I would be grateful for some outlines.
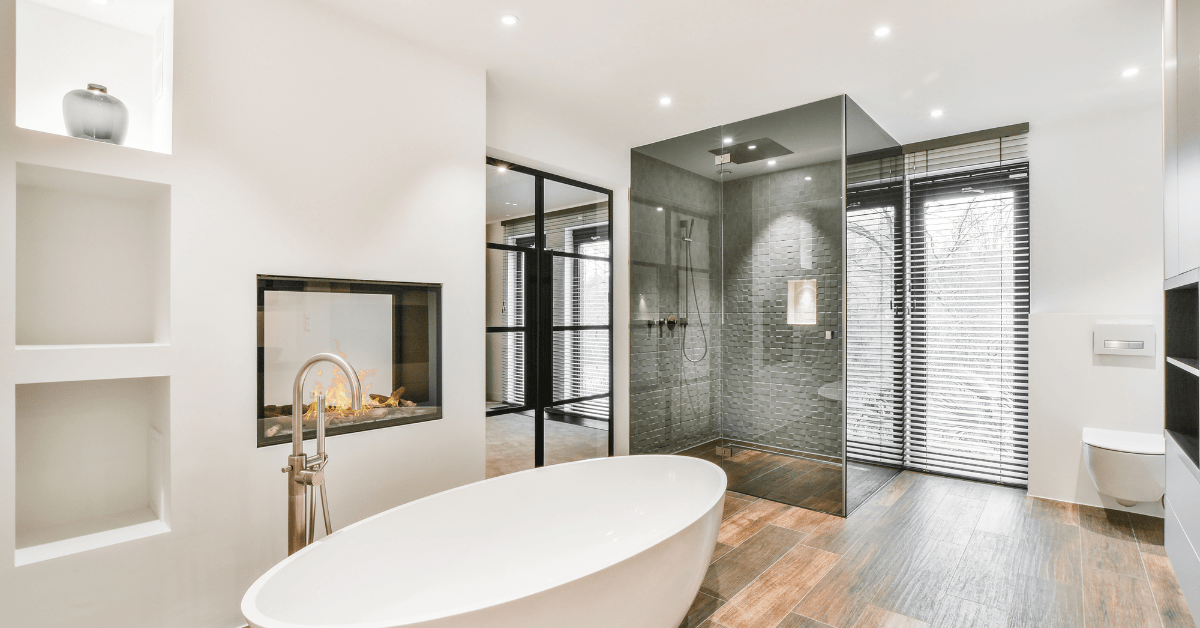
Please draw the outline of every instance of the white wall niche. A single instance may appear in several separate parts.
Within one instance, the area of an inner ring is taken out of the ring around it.
[[[16,201],[16,345],[113,345],[169,342],[170,186],[162,184],[42,166],[18,163]]]
[[[173,0],[116,0],[103,4],[85,0],[16,0],[16,125],[22,128],[68,136],[63,118],[62,99],[67,92],[95,83],[107,86],[109,94],[118,97],[129,109],[129,128],[123,146],[169,154],[172,150]]]
[[[15,496],[16,566],[28,564],[169,531],[169,377],[136,378],[23,384],[16,385],[16,491]]]

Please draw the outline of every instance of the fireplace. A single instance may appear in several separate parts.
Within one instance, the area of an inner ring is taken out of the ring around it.
[[[315,410],[312,406],[312,392],[324,392],[328,436],[441,419],[441,285],[258,275],[258,447],[292,441],[292,389],[298,366],[313,354],[327,352],[341,355],[356,369],[362,384],[362,411],[352,412],[347,374],[327,362],[315,366],[306,383],[303,427],[306,439],[315,437]]]

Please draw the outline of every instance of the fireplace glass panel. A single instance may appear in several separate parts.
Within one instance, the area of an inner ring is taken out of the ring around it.
[[[311,405],[315,391],[325,393],[327,434],[333,435],[405,424],[441,418],[440,367],[440,285],[259,276],[259,323],[258,442],[260,447],[292,440],[292,389],[300,363],[316,353],[333,353],[344,357],[357,371],[361,384],[362,411],[352,412],[348,378],[335,365],[322,361],[311,368],[303,391],[305,439],[315,437],[315,414]]]

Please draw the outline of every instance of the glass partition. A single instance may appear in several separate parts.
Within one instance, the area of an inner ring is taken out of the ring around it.
[[[880,324],[879,316],[849,319],[847,245],[861,246],[862,236],[848,242],[846,204],[848,151],[861,161],[897,144],[845,96],[707,129],[632,150],[631,229],[631,449],[633,453],[681,453],[707,458],[726,469],[730,490],[843,516],[895,474],[887,459],[865,453],[847,457],[847,330]],[[885,420],[866,409],[880,401],[853,398],[856,410],[855,437],[869,453],[871,444],[890,437]],[[874,345],[861,352],[863,359],[879,359]]]

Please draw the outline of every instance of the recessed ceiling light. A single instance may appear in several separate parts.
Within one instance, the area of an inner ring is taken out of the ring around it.
[[[504,172],[507,170],[507,166],[502,164],[497,166],[497,171],[500,172]]]
[[[777,164],[776,160],[769,160],[767,163],[767,165],[772,166]]]
[[[659,101],[660,105],[667,106],[665,105],[670,105],[672,103],[672,99],[670,97],[664,96],[659,99]]]
[[[874,32],[875,36],[880,38],[885,37],[890,34],[890,27],[882,26],[877,28]]]
[[[944,111],[940,109],[935,109],[930,112],[930,116],[936,118],[941,117],[944,113]]]
[[[519,20],[517,16],[509,14],[501,17],[500,20],[503,24],[509,26],[517,24]]]
[[[1122,72],[1122,76],[1126,78],[1133,77],[1139,73],[1139,68],[1135,67],[1132,67],[1127,69]]]
[[[664,208],[662,207],[658,207],[657,206],[656,211],[663,211]]]
[[[807,181],[811,181],[812,179],[812,177],[810,176],[806,176],[805,179]]]
[[[733,139],[731,138],[725,137],[727,138],[723,138],[723,143],[725,144],[729,144],[733,142]]]
[[[748,148],[749,150],[753,150],[756,149],[756,145],[749,145]]]

